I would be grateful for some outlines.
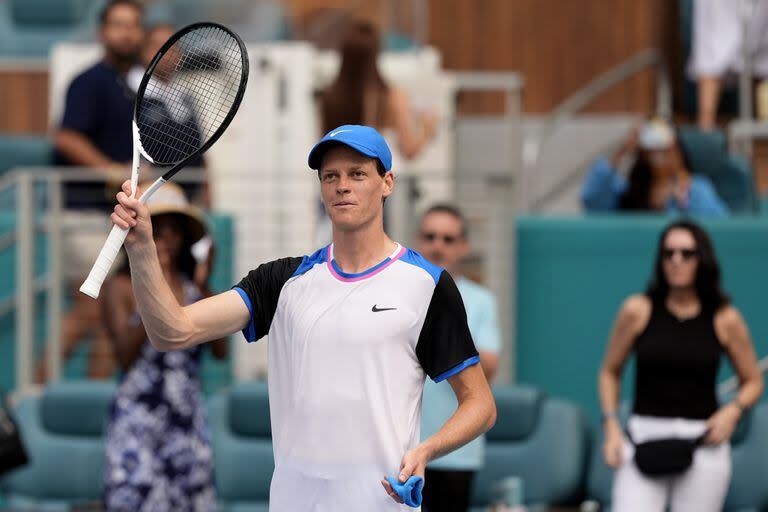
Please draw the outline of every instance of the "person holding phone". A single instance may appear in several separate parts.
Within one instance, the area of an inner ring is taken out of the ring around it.
[[[729,215],[728,207],[718,195],[710,180],[705,176],[693,174],[687,155],[679,143],[675,128],[664,119],[654,118],[635,128],[610,159],[603,157],[597,160],[588,173],[582,189],[582,202],[587,212],[626,211],[678,214],[682,213],[712,217],[723,217]],[[634,159],[627,178],[618,170],[626,158]]]

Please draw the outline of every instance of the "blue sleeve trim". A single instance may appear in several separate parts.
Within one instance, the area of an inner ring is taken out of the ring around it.
[[[249,311],[250,316],[250,320],[247,326],[241,331],[248,342],[252,342],[257,341],[255,338],[255,328],[253,316],[253,308],[252,304],[248,295],[242,288],[236,286],[231,289],[236,291],[241,297],[245,303]]]
[[[433,381],[436,383],[440,382],[461,372],[468,367],[476,364],[480,362],[480,356],[478,355],[470,358],[457,365],[443,373],[434,378]]]
[[[327,246],[318,250],[310,256],[304,256],[301,263],[291,277],[296,277],[301,275],[307,272],[312,269],[315,265],[324,263],[326,258],[325,258]]]
[[[402,256],[401,261],[408,263],[421,268],[431,275],[436,285],[440,278],[443,268],[433,264],[427,260],[420,254],[412,249],[408,248],[405,254]]]

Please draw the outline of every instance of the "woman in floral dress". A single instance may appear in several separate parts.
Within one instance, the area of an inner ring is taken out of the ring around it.
[[[117,361],[123,373],[115,398],[110,409],[106,440],[106,460],[104,478],[104,504],[108,511],[207,512],[216,510],[216,497],[213,482],[213,460],[199,377],[202,346],[185,351],[163,353],[156,351],[148,341],[135,305],[129,271],[127,265],[105,284],[103,311],[114,346]],[[191,246],[205,235],[205,226],[201,213],[189,205],[181,189],[170,182],[157,192],[149,202],[156,246],[164,277],[182,304],[190,304],[208,295],[206,285],[211,263],[210,258],[199,264],[192,255]],[[226,357],[226,340],[218,340],[211,345],[214,357]]]

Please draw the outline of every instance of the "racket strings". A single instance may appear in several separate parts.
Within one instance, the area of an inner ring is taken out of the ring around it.
[[[237,101],[243,73],[243,54],[237,40],[227,32],[217,27],[208,26],[187,32],[167,50],[155,67],[148,82],[136,117],[143,149],[156,163],[169,164],[175,163],[198,151],[218,130],[225,121]]]

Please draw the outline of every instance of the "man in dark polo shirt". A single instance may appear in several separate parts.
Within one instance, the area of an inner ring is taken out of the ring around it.
[[[59,165],[90,167],[106,172],[118,169],[124,171],[130,164],[132,157],[131,123],[135,98],[135,93],[128,85],[126,78],[128,72],[138,61],[144,37],[142,22],[143,12],[141,4],[135,0],[110,0],[101,12],[99,36],[104,49],[103,59],[76,77],[70,85],[67,93],[63,117],[60,126],[55,135],[56,160]],[[106,201],[104,186],[86,185],[67,187],[67,206],[79,208],[101,208],[112,205],[112,199]]]

